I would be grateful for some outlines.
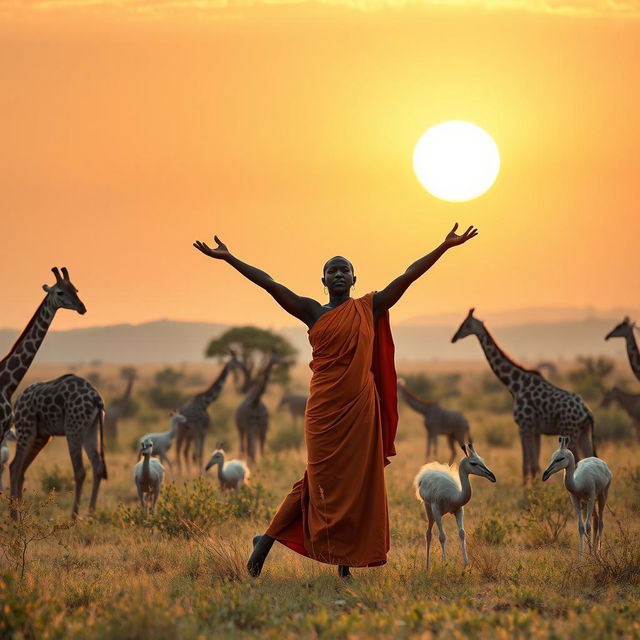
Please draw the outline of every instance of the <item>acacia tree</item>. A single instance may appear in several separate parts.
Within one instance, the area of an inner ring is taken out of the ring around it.
[[[275,352],[278,358],[278,367],[274,375],[274,380],[284,385],[289,379],[288,369],[295,361],[297,350],[283,337],[271,331],[251,326],[231,328],[219,337],[211,341],[204,352],[207,357],[217,357],[221,358],[233,351],[244,375],[238,389],[242,393],[246,393],[258,375],[263,363],[269,355]]]

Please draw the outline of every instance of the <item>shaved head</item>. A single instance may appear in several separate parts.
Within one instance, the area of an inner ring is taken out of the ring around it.
[[[335,262],[348,264],[350,268],[352,273],[354,273],[354,269],[352,263],[343,256],[334,256],[326,262],[323,268],[323,275],[331,264]]]

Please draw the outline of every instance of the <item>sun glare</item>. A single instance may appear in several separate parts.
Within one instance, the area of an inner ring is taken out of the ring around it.
[[[429,128],[418,141],[414,149],[413,160],[414,171],[419,181],[429,193],[440,199],[455,202],[466,201],[480,196],[492,186],[498,174],[500,166],[500,158],[497,146],[489,134],[473,123],[461,121],[447,121]]]

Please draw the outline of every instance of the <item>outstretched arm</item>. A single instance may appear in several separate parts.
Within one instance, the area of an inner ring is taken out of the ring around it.
[[[194,242],[193,246],[207,256],[227,262],[248,279],[267,291],[285,311],[309,325],[313,323],[313,310],[321,305],[313,299],[299,296],[283,285],[273,280],[267,273],[240,260],[231,254],[226,246],[218,237],[214,235],[214,239],[218,246],[211,249],[206,243],[199,241]]]
[[[374,295],[373,302],[373,308],[374,314],[383,313],[395,304],[402,296],[410,285],[421,276],[450,248],[462,244],[477,235],[477,229],[471,226],[461,235],[455,234],[459,223],[456,223],[443,242],[431,252],[410,265],[404,273],[396,278],[386,287]]]

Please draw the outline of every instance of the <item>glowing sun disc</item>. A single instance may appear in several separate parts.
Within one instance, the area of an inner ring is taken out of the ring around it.
[[[429,128],[419,139],[414,149],[413,160],[414,171],[419,181],[428,192],[440,199],[457,202],[473,199],[485,193],[493,184],[498,174],[500,166],[500,157],[497,145],[488,133],[473,123],[462,121],[447,121]]]

